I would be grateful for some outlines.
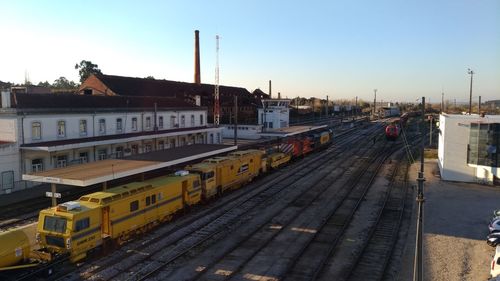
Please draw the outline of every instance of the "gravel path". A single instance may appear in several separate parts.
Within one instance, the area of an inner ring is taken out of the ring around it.
[[[488,233],[487,226],[493,210],[500,207],[500,188],[481,185],[440,181],[439,172],[436,160],[426,159],[424,191],[425,198],[424,215],[424,280],[487,280],[489,276],[489,268],[494,249],[486,244],[485,239]],[[399,280],[412,280],[414,245],[414,225],[412,225],[408,239],[408,243]],[[410,174],[410,179],[415,185],[416,174],[419,164],[414,164]],[[415,224],[414,216],[412,220]]]

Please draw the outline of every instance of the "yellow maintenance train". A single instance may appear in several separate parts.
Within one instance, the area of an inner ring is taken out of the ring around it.
[[[234,151],[223,157],[213,157],[196,164],[185,167],[185,169],[174,174],[143,181],[130,183],[106,190],[82,196],[79,200],[63,203],[51,208],[40,211],[38,223],[36,227],[36,246],[20,242],[0,253],[0,268],[10,266],[21,261],[37,261],[47,262],[59,257],[68,257],[74,262],[84,259],[88,254],[96,250],[123,243],[132,236],[142,233],[163,222],[171,220],[174,214],[178,211],[201,202],[210,200],[230,189],[235,189],[251,181],[260,174],[288,163],[294,155],[292,152],[275,152],[267,154],[262,150],[254,150]],[[300,142],[300,149],[306,151],[306,143],[309,151],[323,147],[331,142],[331,131],[306,138]],[[18,232],[2,235],[7,239],[11,239]],[[25,236],[18,235],[19,239],[27,240]]]

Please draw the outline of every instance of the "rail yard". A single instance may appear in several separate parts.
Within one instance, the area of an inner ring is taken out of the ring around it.
[[[102,192],[89,190],[80,198],[40,212],[36,252],[51,256],[33,268],[4,272],[3,277],[12,279],[91,280],[330,280],[358,280],[369,272],[381,280],[399,272],[398,259],[391,258],[393,252],[401,251],[396,245],[406,238],[399,234],[407,232],[414,197],[406,179],[408,147],[411,151],[412,134],[407,134],[407,145],[400,139],[391,142],[384,137],[385,122],[365,123],[352,128],[332,133],[327,130],[320,131],[298,147],[297,141],[300,137],[286,141],[280,147],[285,151],[294,145],[287,153],[266,149],[242,150],[207,159],[198,164],[194,163],[175,175],[134,182]],[[11,221],[21,224],[23,219],[12,219],[26,211],[30,219],[34,211],[27,208],[5,217],[3,225],[13,227]],[[135,204],[140,218],[128,216],[119,218],[131,204]],[[100,204],[110,214],[110,226],[102,227],[106,222],[101,216]],[[175,206],[161,204],[161,199],[175,203],[170,197],[179,199]],[[230,166],[240,167],[232,177]],[[179,195],[166,195],[178,188]],[[114,201],[125,207],[113,206]],[[99,209],[99,214],[87,216]],[[67,217],[67,221],[52,221]],[[117,221],[125,221],[121,228]],[[75,234],[81,229],[89,229]]]

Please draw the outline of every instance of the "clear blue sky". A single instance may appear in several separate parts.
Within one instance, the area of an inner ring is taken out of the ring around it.
[[[500,99],[500,1],[496,0],[320,1],[224,1],[220,0],[202,1],[21,1],[0,0],[0,28],[2,36],[0,54],[0,81],[23,82],[26,70],[33,83],[47,80],[51,82],[61,76],[77,81],[79,76],[73,65],[83,59],[93,61],[106,74],[140,77],[152,75],[156,78],[193,82],[194,29],[200,29],[201,51],[201,77],[203,83],[214,83],[215,61],[215,35],[220,34],[220,84],[240,86],[252,91],[257,88],[268,91],[268,80],[273,80],[273,93],[280,92],[289,98],[299,96],[338,99],[373,99],[373,89],[378,88],[377,98],[386,101],[414,101],[423,95],[435,102],[440,101],[442,88],[447,100],[468,101],[469,83],[468,66],[475,71],[473,93],[475,100],[480,94],[483,100]]]

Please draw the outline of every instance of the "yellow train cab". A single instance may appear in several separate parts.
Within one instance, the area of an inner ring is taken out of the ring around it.
[[[269,155],[268,154],[267,160],[268,158],[268,166],[271,168],[275,169],[287,163],[291,160],[291,156],[290,154],[286,154],[281,152],[276,152],[278,153],[273,153]]]

